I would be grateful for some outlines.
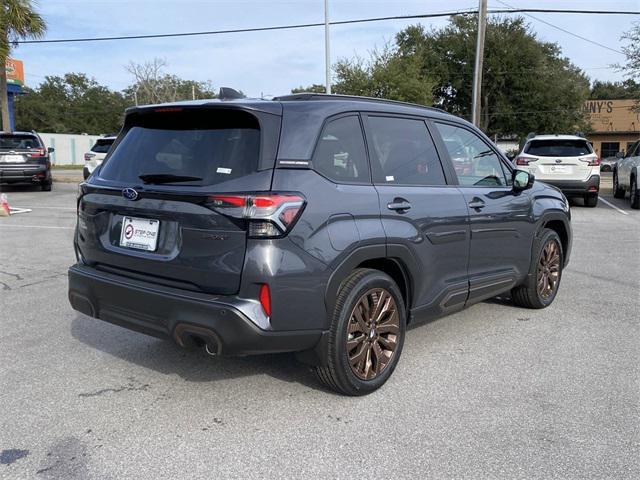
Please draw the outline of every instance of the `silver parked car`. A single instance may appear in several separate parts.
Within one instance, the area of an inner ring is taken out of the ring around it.
[[[627,192],[629,192],[630,204],[633,209],[640,209],[640,190],[638,184],[640,177],[640,140],[632,144],[624,157],[617,162],[613,172],[613,190],[615,198],[624,198]]]

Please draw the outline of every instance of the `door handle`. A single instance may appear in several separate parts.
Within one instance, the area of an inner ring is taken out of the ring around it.
[[[388,203],[387,208],[390,210],[401,212],[409,210],[411,207],[411,205],[407,200],[399,198],[395,198],[392,202]]]
[[[471,208],[476,209],[481,209],[485,207],[485,202],[480,199],[476,198],[475,198],[467,205]]]

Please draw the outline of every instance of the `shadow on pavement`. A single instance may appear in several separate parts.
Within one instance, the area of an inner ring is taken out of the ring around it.
[[[187,382],[211,382],[265,374],[282,381],[297,383],[316,390],[326,391],[315,378],[311,368],[298,362],[293,354],[275,354],[241,357],[211,357],[202,350],[184,350],[171,340],[163,340],[148,336],[79,314],[72,320],[71,333],[74,338],[92,348],[134,364],[165,374],[177,374]]]

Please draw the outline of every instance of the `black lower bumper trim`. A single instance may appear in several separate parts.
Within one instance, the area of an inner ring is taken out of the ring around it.
[[[78,264],[69,268],[69,300],[74,309],[87,315],[139,332],[161,338],[175,338],[176,327],[190,325],[211,332],[219,343],[217,353],[228,355],[245,355],[266,353],[293,352],[311,349],[317,344],[323,334],[321,330],[278,331],[262,330],[236,308],[221,301],[211,301],[186,292],[154,285],[97,271],[87,266]]]
[[[585,181],[574,181],[566,180],[562,181],[550,180],[539,180],[550,185],[554,186],[562,191],[566,195],[573,195],[596,194],[599,192],[600,180],[600,175],[594,175]]]

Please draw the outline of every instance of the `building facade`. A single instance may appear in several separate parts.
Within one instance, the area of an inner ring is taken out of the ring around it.
[[[587,136],[600,158],[614,157],[618,152],[626,152],[630,144],[640,139],[640,101],[636,100],[587,100],[584,105],[584,113],[588,118],[593,131]]]

